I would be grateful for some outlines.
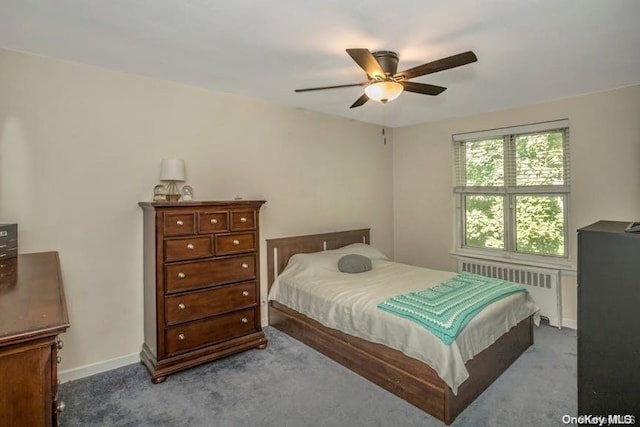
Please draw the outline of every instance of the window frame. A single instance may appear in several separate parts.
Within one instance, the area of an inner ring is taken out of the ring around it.
[[[569,232],[571,228],[569,211],[571,191],[570,192],[569,121],[563,120],[453,135],[454,179],[454,247],[453,254],[495,260],[504,260],[552,267],[572,268],[572,243]],[[560,197],[562,201],[564,228],[564,255],[537,254],[517,250],[517,238],[516,197],[521,195]],[[560,185],[548,185],[516,186],[516,156],[515,143],[518,136],[553,132],[563,131],[563,161],[564,183]],[[466,245],[466,195],[494,195],[503,197],[504,227],[503,248],[491,248]],[[466,162],[464,158],[464,145],[469,142],[492,139],[503,138],[503,157],[504,181],[502,186],[472,186],[460,185],[466,178]]]

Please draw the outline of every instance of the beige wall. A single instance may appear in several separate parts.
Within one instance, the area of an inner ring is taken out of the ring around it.
[[[576,262],[576,229],[601,219],[618,220],[640,220],[640,91],[640,85],[531,106],[403,128],[394,129],[394,223],[395,257],[397,261],[446,270],[456,270],[456,261],[449,255],[454,246],[453,237],[454,223],[452,149],[451,139],[453,134],[569,118],[570,126],[571,189],[570,205],[571,259]],[[576,277],[570,273],[563,278],[563,316],[570,324],[576,320]]]
[[[373,242],[391,256],[393,251],[392,146],[383,144],[381,127],[177,84],[8,51],[0,50],[0,221],[18,223],[20,253],[59,250],[71,324],[65,338],[62,371],[139,352],[142,342],[142,215],[137,202],[151,199],[152,189],[158,182],[160,160],[164,157],[185,159],[188,179],[198,200],[217,200],[237,197],[266,199],[261,215],[262,247],[266,238],[371,226]],[[262,276],[266,278],[266,256],[262,256]]]
[[[258,198],[268,200],[261,213],[263,250],[265,238],[370,226],[374,244],[398,261],[442,269],[456,269],[452,256],[453,216],[451,134],[565,118],[570,119],[572,172],[571,223],[572,230],[602,218],[625,220],[640,218],[640,86],[511,110],[392,130],[384,146],[380,127],[178,84],[8,51],[0,50],[0,221],[19,223],[20,253],[59,250],[72,327],[65,336],[62,370],[69,370],[138,352],[142,342],[142,216],[136,202],[150,199],[153,186],[157,183],[161,157],[183,158],[187,165],[187,178],[198,199]],[[565,318],[575,319],[575,276],[564,279]],[[265,256],[260,270],[266,278]]]

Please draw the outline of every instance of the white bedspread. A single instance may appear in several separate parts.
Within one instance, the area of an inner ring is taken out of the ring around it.
[[[379,303],[393,296],[431,287],[457,274],[451,272],[439,271],[392,262],[373,247],[361,244],[354,244],[341,249],[310,254],[297,254],[291,258],[287,267],[278,277],[269,294],[269,299],[274,300],[327,326],[358,337],[396,349],[431,366],[456,394],[458,388],[469,376],[464,363],[489,346],[498,338],[524,319],[535,313],[535,323],[539,323],[538,308],[527,293],[518,293],[498,301],[485,308],[472,320],[451,345],[446,345],[428,330],[416,323],[376,308]],[[358,253],[372,258],[373,270],[356,274],[340,273],[337,266],[339,258],[348,253]]]

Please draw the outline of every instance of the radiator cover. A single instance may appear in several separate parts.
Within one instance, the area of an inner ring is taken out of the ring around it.
[[[471,273],[511,281],[525,286],[536,303],[540,308],[540,315],[548,320],[550,325],[562,328],[562,311],[560,285],[560,270],[528,266],[517,264],[495,262],[466,257],[458,257],[458,271]]]

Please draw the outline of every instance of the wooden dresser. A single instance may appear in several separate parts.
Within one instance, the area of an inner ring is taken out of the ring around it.
[[[58,413],[64,409],[64,404],[57,401],[57,365],[59,361],[58,350],[62,348],[62,341],[57,337],[69,327],[68,317],[60,271],[58,252],[44,252],[45,253],[22,254],[14,258],[0,261],[0,425],[7,427],[40,426],[56,426],[58,422]]]
[[[165,381],[166,375],[252,348],[266,348],[267,341],[261,327],[259,268],[259,210],[264,201],[193,202],[141,202],[144,218],[144,342],[141,353],[141,360],[151,373],[153,383]]]

